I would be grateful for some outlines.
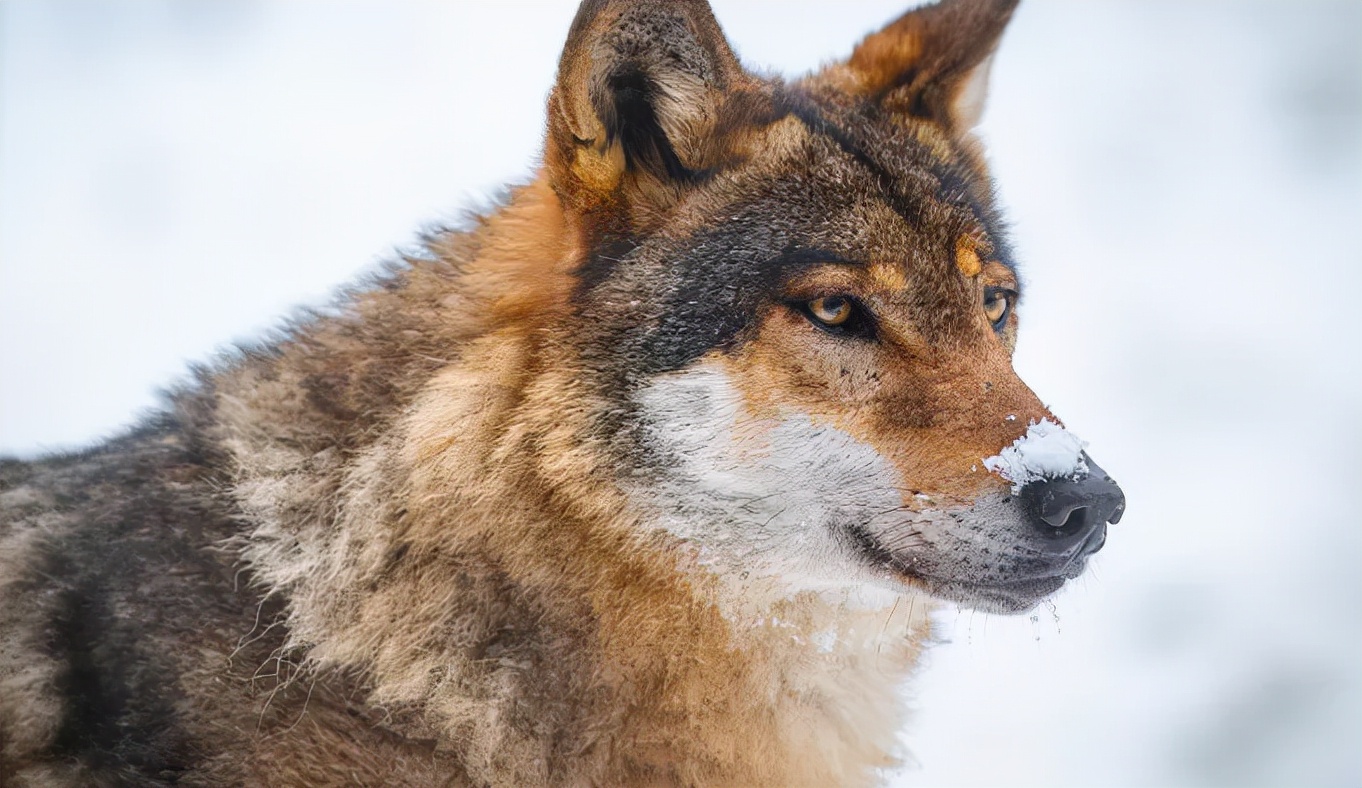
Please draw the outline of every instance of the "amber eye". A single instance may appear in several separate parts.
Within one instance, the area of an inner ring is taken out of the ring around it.
[[[808,312],[814,319],[827,326],[842,326],[851,318],[854,312],[854,307],[850,299],[840,296],[830,296],[814,299],[806,303]]]
[[[806,300],[794,300],[787,302],[790,307],[804,315],[812,325],[830,334],[841,337],[871,340],[875,339],[875,326],[873,317],[862,304],[853,297],[846,295],[833,295]]]
[[[1005,324],[1013,302],[1016,297],[1016,292],[1005,288],[997,287],[986,287],[984,291],[984,309],[986,317],[996,330],[1000,330]]]

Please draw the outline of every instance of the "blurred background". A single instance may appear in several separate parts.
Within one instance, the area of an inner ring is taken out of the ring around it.
[[[1359,513],[1362,367],[1356,336],[1362,287],[1362,1],[1024,0],[999,53],[983,129],[1028,285],[1016,367],[1125,488],[1131,506],[1090,573],[1031,617],[1000,617],[948,609],[939,617],[942,638],[910,691],[918,712],[905,738],[915,761],[893,777],[894,785],[1362,786],[1362,519]],[[294,305],[323,303],[333,289],[414,240],[421,226],[450,220],[532,171],[540,142],[543,104],[575,2],[472,4],[420,2],[235,3],[0,1],[0,452],[24,456],[84,445],[117,431],[156,402],[155,391],[228,342],[255,338]],[[906,2],[715,2],[716,14],[747,64],[796,75],[848,52],[853,42],[906,8]]]

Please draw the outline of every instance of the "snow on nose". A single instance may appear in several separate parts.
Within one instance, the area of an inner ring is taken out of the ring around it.
[[[1026,433],[996,455],[983,460],[984,467],[1012,483],[1012,491],[1016,493],[1029,483],[1040,480],[1075,477],[1088,473],[1083,451],[1087,444],[1062,426],[1048,419],[1043,419],[1039,422],[1030,424]]]

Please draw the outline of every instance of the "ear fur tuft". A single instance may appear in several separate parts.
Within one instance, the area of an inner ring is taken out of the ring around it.
[[[957,134],[967,134],[981,118],[992,55],[1019,0],[943,0],[939,3],[911,10],[881,30],[866,37],[845,63],[830,67],[827,76],[831,82],[846,91],[880,104],[889,112],[936,121]]]
[[[606,145],[621,144],[626,169],[650,172],[673,181],[688,181],[694,172],[680,161],[670,139],[657,117],[658,92],[646,72],[632,64],[625,64],[607,76],[604,92],[593,105],[605,129]]]

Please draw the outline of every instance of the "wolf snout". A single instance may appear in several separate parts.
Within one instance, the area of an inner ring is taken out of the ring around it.
[[[1084,453],[1083,459],[1089,472],[1077,477],[1039,479],[1026,485],[1019,491],[1022,503],[1032,524],[1046,537],[1046,549],[1055,553],[1068,554],[1077,546],[1083,555],[1097,552],[1105,543],[1106,525],[1118,523],[1125,509],[1125,498],[1122,490],[1105,472]]]

